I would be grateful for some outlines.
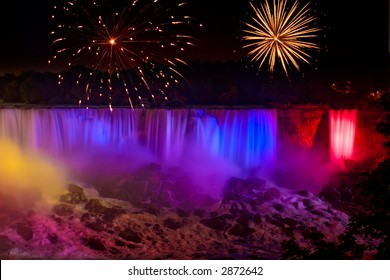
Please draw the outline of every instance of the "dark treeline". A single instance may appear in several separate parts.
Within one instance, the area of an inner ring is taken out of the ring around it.
[[[253,67],[248,67],[249,63],[232,61],[214,63],[194,61],[180,70],[184,76],[166,90],[163,79],[148,79],[149,88],[137,86],[137,92],[129,85],[129,94],[134,106],[141,106],[141,99],[147,106],[154,107],[166,106],[170,107],[219,105],[223,106],[248,105],[270,106],[274,103],[291,104],[340,104],[366,99],[371,92],[385,90],[388,86],[388,74],[387,69],[365,67],[366,71],[358,70],[362,68],[357,67],[352,71],[341,68],[333,69],[323,67],[302,69],[302,72],[292,71],[288,78],[282,71],[277,71],[272,75],[265,70],[259,71]],[[83,104],[103,106],[110,103],[115,106],[129,106],[129,98],[123,87],[123,83],[116,82],[112,79],[111,89],[96,81],[107,79],[107,74],[101,73],[91,85],[95,87],[88,97],[86,87],[89,70],[82,66],[76,66],[62,73],[26,71],[19,75],[11,74],[6,74],[0,77],[0,99],[5,103],[39,104],[52,106],[59,105],[74,105]],[[141,83],[135,79],[139,76],[127,70],[124,76],[129,78],[128,85]],[[59,73],[62,77],[59,85]]]

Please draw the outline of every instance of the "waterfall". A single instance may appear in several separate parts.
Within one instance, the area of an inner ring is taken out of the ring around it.
[[[155,155],[164,164],[174,165],[179,164],[183,158],[201,155],[219,157],[227,160],[245,170],[267,164],[275,159],[277,126],[275,109],[176,109],[168,110],[164,109],[134,110],[123,108],[115,108],[112,112],[107,108],[64,108],[48,109],[39,108],[35,109],[0,109],[0,139],[6,139],[18,144],[24,149],[30,149],[47,153],[59,157],[71,154],[84,153],[91,149],[112,149],[126,153],[130,153],[140,145]]]
[[[345,109],[341,110],[330,110],[329,114],[330,122],[330,149],[331,157],[335,159],[350,159],[353,154],[355,135],[356,126],[357,120],[357,110],[350,110]]]

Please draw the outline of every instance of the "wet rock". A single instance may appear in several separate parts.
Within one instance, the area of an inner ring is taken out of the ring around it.
[[[149,206],[148,207],[144,209],[144,212],[157,216],[160,214],[160,210],[157,207]]]
[[[49,240],[51,244],[57,244],[59,239],[58,236],[59,235],[48,233],[47,235],[47,239]]]
[[[55,215],[51,215],[50,218],[58,224],[62,224],[63,221],[62,221],[61,217],[59,217]]]
[[[300,190],[298,191],[297,191],[294,193],[303,197],[307,197],[311,194],[306,190]]]
[[[59,216],[67,216],[72,214],[73,212],[73,207],[69,205],[65,204],[58,204],[53,206],[52,211]]]
[[[208,219],[204,219],[200,221],[202,224],[206,226],[215,230],[220,230],[218,231],[226,230],[229,226],[229,225],[224,217],[220,216],[216,216]]]
[[[90,223],[86,223],[85,225],[86,227],[91,229],[97,232],[100,232],[104,230],[104,225],[103,227],[102,223],[96,222],[92,222]]]
[[[154,163],[152,163],[148,165],[141,168],[136,172],[136,176],[138,179],[145,180],[149,180],[153,175],[160,174],[162,169],[161,165]]]
[[[308,240],[312,240],[317,241],[322,239],[323,237],[324,239],[324,234],[318,230],[315,226],[311,227],[301,226],[299,229],[300,232],[304,238]]]
[[[0,254],[8,254],[13,247],[12,242],[8,237],[9,236],[1,235],[0,236]]]
[[[250,190],[255,190],[259,191],[265,189],[266,183],[266,181],[260,178],[256,177],[248,177],[246,181],[247,188],[252,189]]]
[[[240,224],[247,225],[253,220],[253,216],[252,214],[248,212],[245,212],[239,216],[236,220],[236,222]]]
[[[25,241],[31,240],[33,237],[33,231],[30,225],[25,223],[19,223],[18,225],[17,223],[16,231],[20,237],[21,236]]]
[[[178,208],[177,210],[176,208],[176,213],[177,213],[179,217],[184,218],[188,217],[189,216],[189,212],[184,210],[180,208]]]
[[[121,254],[121,251],[118,249],[114,247],[111,247],[108,252],[113,255],[116,255]]]
[[[68,193],[60,196],[59,201],[65,203],[76,204],[83,203],[87,202],[87,199],[82,188],[76,185],[72,184],[71,183],[68,187]]]
[[[240,203],[234,202],[230,205],[229,212],[230,213],[235,216],[239,214],[242,209],[242,207],[238,204]],[[216,216],[219,214],[215,215]]]
[[[273,204],[273,208],[280,212],[283,212],[285,208],[286,207],[281,204],[275,204],[274,206]]]
[[[280,217],[275,216],[277,217],[271,217],[267,215],[266,214],[265,218],[267,222],[278,227],[283,228],[285,227],[283,222]]]
[[[244,193],[244,189],[246,189],[246,181],[240,178],[235,177],[231,177],[228,181],[224,190],[225,195],[226,194],[231,193],[236,193],[240,194]]]
[[[84,243],[85,245],[93,250],[100,251],[105,251],[106,248],[105,247],[101,240],[98,238],[92,237],[85,240],[84,239]]]
[[[111,222],[120,215],[125,214],[126,212],[126,210],[118,206],[113,206],[115,207],[107,208],[105,209],[103,219],[106,222]]]
[[[311,200],[306,198],[302,200],[303,205],[307,208],[305,209],[313,209],[315,207],[315,203]]]
[[[278,189],[274,188],[271,188],[264,192],[264,201],[270,201],[279,199],[281,197],[281,193]]]
[[[91,199],[85,204],[84,209],[92,213],[97,213],[104,214],[107,209],[107,207],[106,207],[102,204],[101,200],[97,199]]]
[[[183,222],[182,224],[181,222],[171,218],[166,218],[168,219],[165,219],[163,223],[164,225],[165,226],[173,230],[175,230],[182,227],[183,226]]]
[[[142,242],[142,238],[140,234],[136,232],[132,229],[130,228],[126,228],[126,229],[122,231],[119,233],[119,237],[123,238],[124,240],[129,241],[136,243],[138,243]]]
[[[252,234],[255,230],[244,224],[235,224],[228,232],[228,234],[240,237],[245,238]]]
[[[206,211],[204,209],[198,208],[196,209],[194,209],[193,214],[198,217],[203,218],[205,215]]]
[[[116,246],[121,247],[125,246],[126,244],[122,241],[116,238],[115,239],[114,241]]]
[[[87,212],[83,214],[80,219],[81,222],[84,223],[88,222],[91,218],[91,214]]]
[[[299,223],[298,221],[292,218],[287,218],[289,217],[285,218],[284,218],[283,222],[289,226],[291,228],[295,228]]]
[[[325,215],[325,213],[319,210],[311,210],[310,212],[315,215],[322,217],[326,216]]]
[[[255,214],[253,217],[254,222],[258,225],[262,223],[262,218],[260,214]]]

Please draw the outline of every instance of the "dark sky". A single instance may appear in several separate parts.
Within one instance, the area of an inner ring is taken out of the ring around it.
[[[359,1],[353,0],[313,0],[311,6],[319,15],[319,23],[324,27],[322,45],[329,55],[336,57],[348,57],[369,59],[379,59],[376,57],[388,54],[388,36],[389,32],[388,15],[388,0]],[[27,70],[47,70],[47,61],[50,56],[48,34],[50,30],[50,18],[53,0],[14,0],[0,3],[1,19],[2,49],[0,57],[0,73]],[[192,15],[205,26],[202,31],[197,32],[196,36],[202,41],[202,47],[188,51],[188,60],[208,60],[212,61],[239,60],[244,54],[239,40],[241,24],[239,20],[245,20],[249,5],[247,0],[189,0],[193,6]]]

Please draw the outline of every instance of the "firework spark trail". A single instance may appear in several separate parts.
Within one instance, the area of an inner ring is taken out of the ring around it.
[[[188,34],[195,23],[192,17],[179,14],[185,8],[186,3],[176,1],[148,0],[121,0],[113,2],[105,0],[69,0],[55,6],[52,18],[55,28],[50,34],[52,38],[53,59],[48,62],[64,63],[68,67],[83,65],[91,70],[85,86],[87,100],[94,94],[103,92],[111,94],[114,86],[120,81],[122,90],[127,96],[131,106],[133,107],[132,94],[137,95],[143,107],[140,89],[145,87],[154,99],[155,96],[152,87],[157,80],[164,84],[164,88],[178,82],[178,77],[184,78],[179,67],[187,63],[180,57],[185,51],[187,46],[197,46],[197,40]],[[167,99],[162,88],[157,90]],[[81,84],[81,78],[85,76],[80,76],[76,84]],[[60,83],[64,78],[60,75]],[[167,65],[164,69],[163,65]]]
[[[320,28],[314,26],[316,16],[310,16],[309,3],[298,9],[299,2],[296,0],[290,9],[287,4],[287,0],[273,0],[272,8],[267,0],[259,7],[255,6],[251,1],[250,4],[254,14],[249,22],[244,23],[247,28],[242,31],[246,34],[242,38],[247,42],[243,47],[249,49],[248,54],[252,63],[259,63],[259,71],[264,63],[268,61],[268,66],[270,73],[274,72],[276,63],[279,60],[287,77],[288,75],[288,67],[291,63],[299,72],[300,68],[298,62],[302,61],[308,64],[311,57],[307,50],[314,49],[318,50],[319,46],[315,43],[308,40],[316,36]]]

